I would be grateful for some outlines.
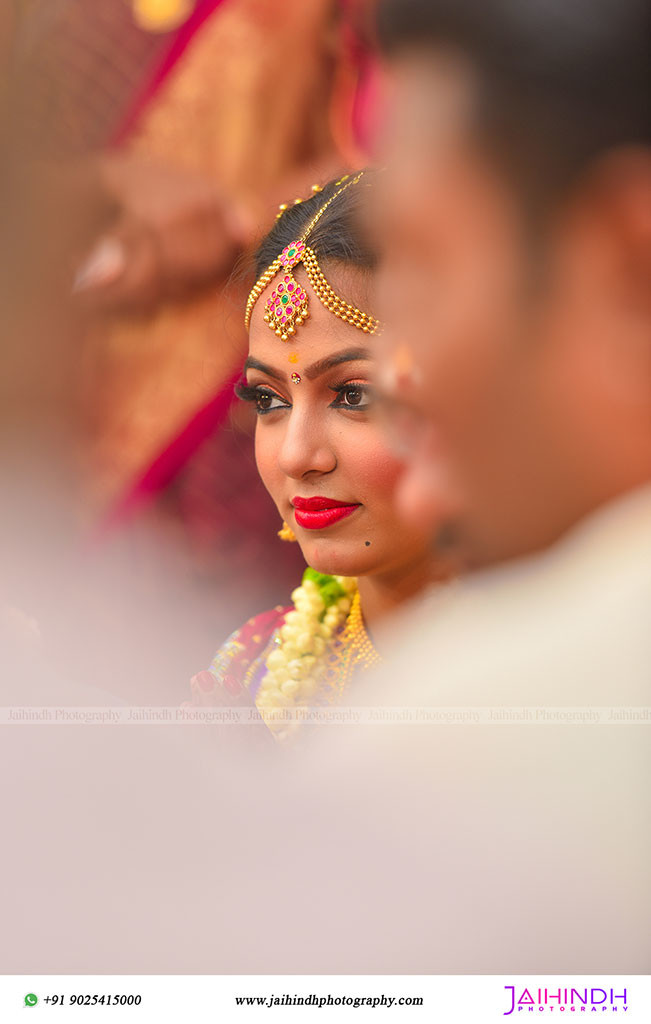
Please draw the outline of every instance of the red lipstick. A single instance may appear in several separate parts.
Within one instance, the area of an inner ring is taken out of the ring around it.
[[[291,503],[294,508],[295,519],[298,525],[306,529],[315,530],[321,530],[337,522],[351,514],[360,507],[359,503],[349,503],[337,501],[333,499],[319,496],[304,498],[298,496],[293,498]]]

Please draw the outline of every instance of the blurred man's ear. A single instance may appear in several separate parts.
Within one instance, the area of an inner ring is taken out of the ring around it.
[[[585,211],[593,221],[602,249],[603,289],[607,290],[606,298],[616,331],[606,333],[613,350],[603,353],[621,384],[626,383],[627,400],[648,403],[651,399],[651,152],[645,146],[632,147],[612,154],[600,161],[592,170],[584,192]]]
[[[594,165],[577,192],[569,230],[581,239],[578,248],[581,252],[586,289],[585,302],[593,306],[594,334],[582,339],[585,344],[594,346],[592,366],[602,376],[601,385],[610,388],[610,398],[617,404],[628,405],[631,413],[651,405],[651,150],[631,147],[612,153]]]

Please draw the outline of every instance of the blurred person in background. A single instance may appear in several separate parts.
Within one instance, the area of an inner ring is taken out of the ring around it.
[[[412,473],[403,480],[406,507],[415,511],[431,491],[436,504],[447,490],[450,503],[448,539],[460,544],[470,568],[481,567],[548,547],[570,529],[646,488],[651,477],[649,302],[649,246],[650,173],[647,27],[650,8],[643,0],[566,8],[555,1],[516,11],[506,3],[489,12],[470,2],[456,5],[410,1],[381,7],[381,32],[395,86],[390,169],[376,211],[386,245],[382,291],[401,302],[392,337],[399,371],[412,359],[416,367],[407,402],[433,429],[421,440],[407,435]]]
[[[374,225],[384,246],[379,292],[393,306],[392,330],[383,335],[389,412],[407,468],[398,485],[398,501],[407,519],[434,524],[434,543],[456,551],[468,571],[494,569],[494,580],[530,582],[534,602],[552,599],[547,614],[532,616],[547,636],[546,656],[554,651],[554,622],[562,633],[555,639],[592,665],[576,689],[592,702],[612,696],[640,704],[648,697],[649,647],[641,619],[650,581],[651,387],[651,154],[648,112],[647,3],[639,0],[614,5],[610,0],[568,10],[556,2],[517,11],[507,3],[488,14],[476,5],[410,2],[400,5],[387,1],[380,8],[380,31],[393,82],[393,110],[386,129],[391,165],[381,181]],[[579,630],[585,616],[597,632],[591,640]],[[548,686],[561,689],[550,664]],[[595,657],[605,658],[591,678]],[[531,615],[524,601],[517,614]]]
[[[360,237],[359,210],[378,176],[368,169],[313,188],[315,195],[282,212],[257,251],[255,283],[245,309],[250,341],[244,382],[237,387],[238,396],[257,411],[256,466],[283,520],[282,539],[298,542],[308,566],[301,586],[291,594],[295,604],[259,614],[233,633],[217,653],[210,669],[192,678],[193,698],[200,705],[222,700],[253,701],[278,738],[285,738],[295,730],[284,718],[282,709],[334,703],[351,687],[355,676],[381,660],[374,642],[384,620],[434,580],[445,578],[449,568],[433,559],[429,542],[429,525],[406,528],[395,510],[394,491],[403,466],[386,445],[373,413],[376,339],[382,326],[374,316],[376,257]]]

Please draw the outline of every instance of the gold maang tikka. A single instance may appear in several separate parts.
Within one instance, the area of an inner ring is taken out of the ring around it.
[[[245,325],[248,329],[253,308],[258,298],[276,276],[284,270],[284,274],[265,304],[264,321],[283,341],[288,342],[309,316],[308,296],[292,275],[292,270],[297,264],[302,263],[313,290],[323,305],[337,317],[349,323],[368,334],[377,334],[381,327],[380,321],[346,302],[335,293],[328,283],[320,267],[314,251],[306,244],[308,237],[328,207],[348,188],[357,184],[365,174],[361,171],[353,177],[346,175],[337,182],[338,189],[318,210],[299,239],[289,244],[259,278],[249,295],[246,307]]]

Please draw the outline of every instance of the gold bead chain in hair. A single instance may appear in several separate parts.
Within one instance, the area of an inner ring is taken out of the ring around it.
[[[245,326],[248,330],[252,310],[258,298],[278,272],[282,265],[279,256],[275,261],[269,266],[255,284],[248,297],[245,314]]]
[[[283,264],[280,255],[267,269],[255,284],[248,297],[245,315],[245,325],[248,329],[251,311],[257,299],[277,273]],[[364,170],[351,179],[349,175],[345,175],[336,182],[336,186],[341,186],[322,206],[317,212],[307,226],[299,240],[304,242],[332,202],[344,191],[349,187],[359,182],[364,173]],[[278,220],[289,206],[281,203],[277,217]],[[294,205],[302,204],[303,200],[298,198],[294,201]],[[313,191],[321,190],[319,186],[312,185]]]
[[[292,267],[302,261],[313,290],[324,306],[336,316],[366,333],[377,334],[381,328],[380,321],[343,300],[332,289],[321,270],[315,252],[304,243],[330,205],[348,188],[358,183],[366,172],[362,171],[352,177],[345,175],[335,183],[336,191],[318,210],[296,242],[290,243],[265,271],[255,284],[248,297],[245,314],[245,325],[248,330],[252,311],[256,301],[282,268],[287,272],[284,279],[268,301],[264,319],[268,326],[284,341],[288,341],[309,316],[307,296],[291,274]],[[283,203],[280,208],[279,217],[287,207]],[[313,186],[313,191],[320,191],[319,186]],[[295,203],[303,202],[298,198]]]
[[[337,295],[327,281],[311,248],[306,248],[302,262],[311,285],[315,293],[322,303],[327,308],[337,317],[360,329],[365,333],[373,334],[377,333],[381,325],[379,320],[351,305]]]

